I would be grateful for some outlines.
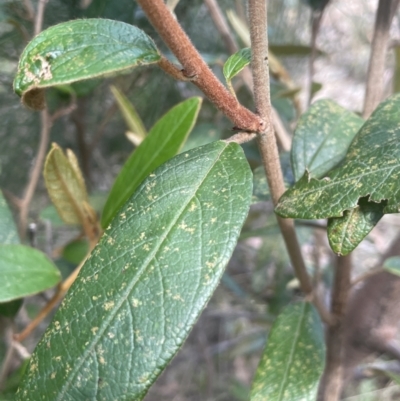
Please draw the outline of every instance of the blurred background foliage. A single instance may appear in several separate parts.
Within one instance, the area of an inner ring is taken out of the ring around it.
[[[298,286],[290,267],[284,245],[279,236],[271,205],[266,199],[253,205],[240,241],[220,286],[182,350],[151,390],[146,400],[247,400],[250,383],[271,323],[284,306],[298,296]],[[53,112],[68,105],[76,98],[77,108],[74,112],[57,120],[51,131],[51,142],[56,142],[63,148],[71,148],[79,158],[95,208],[100,213],[107,194],[122,165],[135,147],[124,134],[127,128],[109,87],[114,84],[130,99],[148,130],[164,112],[185,98],[201,94],[192,84],[173,80],[156,67],[141,67],[113,78],[76,83],[67,88],[51,89],[47,94],[49,109]],[[40,132],[40,115],[23,108],[18,97],[11,90],[19,56],[33,33],[33,24],[23,0],[0,0],[0,187],[7,194],[21,195],[29,179],[29,173],[38,147]],[[314,81],[316,97],[329,97],[354,111],[361,110],[376,0],[358,1],[331,0],[320,31]],[[272,100],[290,136],[300,112],[306,109],[304,102],[307,85],[312,11],[323,6],[327,1],[269,0],[269,24],[268,31],[271,48],[289,79],[273,74],[271,85]],[[64,276],[73,269],[84,256],[87,245],[77,238],[79,232],[61,222],[50,203],[41,180],[31,208],[30,221],[36,224],[34,244],[54,257]],[[151,36],[164,54],[171,55],[134,0],[50,0],[46,6],[43,28],[71,19],[99,17],[123,21],[138,26]],[[218,77],[223,80],[222,67],[229,54],[203,0],[181,0],[175,10],[177,17],[196,46]],[[186,149],[232,135],[232,124],[205,99],[197,123],[185,146]],[[309,269],[320,268],[325,281],[329,283],[331,259],[328,251],[315,258],[313,243],[321,244],[312,227],[300,226],[298,231]],[[24,326],[28,318],[34,316],[47,298],[45,294],[27,299],[15,324]],[[222,11],[233,10],[240,19],[246,20],[245,0],[218,0]],[[367,266],[374,264],[376,252],[383,249],[377,237],[371,237],[360,249],[367,258]],[[239,77],[233,83],[240,101],[250,109],[254,108],[251,94]],[[20,363],[16,361],[13,374],[7,382],[1,400],[14,391],[21,373]],[[254,142],[243,145],[253,170],[260,166],[260,158]],[[395,57],[391,56],[385,78],[388,92],[396,79]],[[288,158],[283,156],[287,181],[292,180]],[[27,349],[31,352],[41,333],[27,341]],[[391,36],[398,37],[399,21],[396,17]],[[232,31],[241,47],[247,46],[231,26]],[[0,340],[0,361],[4,353],[4,345]],[[33,8],[37,8],[37,0],[32,0]]]

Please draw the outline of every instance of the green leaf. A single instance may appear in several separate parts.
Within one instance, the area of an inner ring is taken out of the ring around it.
[[[74,240],[68,243],[64,248],[62,253],[62,257],[67,261],[73,264],[78,265],[80,264],[89,252],[89,242],[85,239],[80,239],[78,240]]]
[[[17,94],[23,97],[23,102],[28,106],[35,109],[40,109],[44,107],[43,88],[60,85],[111,74],[140,65],[155,63],[161,58],[153,41],[141,30],[131,25],[122,22],[103,19],[80,19],[55,25],[43,31],[28,44],[21,56],[16,77],[14,81],[14,89]]]
[[[233,77],[243,70],[251,61],[251,48],[244,48],[229,57],[225,63],[223,69],[223,73],[227,82],[231,81]]]
[[[256,373],[251,392],[251,401],[272,401],[315,400],[319,381],[324,367],[325,350],[323,328],[318,313],[310,303],[304,302],[288,306],[277,318],[270,332],[267,344]]]
[[[116,100],[125,121],[130,131],[138,136],[143,141],[147,135],[147,132],[141,119],[137,112],[132,104],[124,94],[114,86],[111,86],[110,88]]]
[[[362,118],[338,105],[334,102],[330,100],[319,100],[311,105],[307,112],[302,115],[299,121],[294,134],[291,152],[292,162],[293,169],[296,181],[302,177],[306,169],[315,177],[319,178],[325,174],[339,163],[346,155],[349,146],[352,141],[364,122]]]
[[[46,158],[43,175],[44,175],[47,190],[52,201],[59,215],[64,222],[68,224],[83,224],[86,219],[88,214],[95,215],[90,206],[85,184],[75,156],[68,148],[66,156],[63,151],[58,145],[53,143],[51,149]]]
[[[1,191],[0,192],[0,244],[17,244],[20,242],[16,226],[13,217],[5,199]]]
[[[380,203],[368,202],[367,197],[365,197],[360,199],[356,208],[345,211],[342,217],[330,218],[328,221],[327,232],[330,245],[333,251],[339,255],[343,256],[348,254],[357,247],[360,242],[366,237],[383,216],[383,210],[386,205],[386,200]]]
[[[400,275],[400,258],[399,256],[395,256],[393,257],[387,258],[384,263],[383,266],[384,269],[389,272],[396,275]]]
[[[18,312],[23,302],[23,299],[17,299],[9,302],[1,303],[0,304],[0,316],[3,316],[9,318],[13,318]]]
[[[182,102],[171,109],[155,124],[144,141],[140,145],[131,155],[122,168],[114,183],[104,207],[101,222],[102,227],[106,228],[119,209],[127,200],[146,177],[159,166],[166,161],[177,154],[195,124],[201,104],[201,98],[193,97]]]
[[[0,282],[0,302],[5,302],[31,295],[41,292],[56,285],[60,280],[60,273],[53,263],[41,252],[33,248],[21,245],[0,245],[0,276],[2,279]]]
[[[342,216],[344,211],[353,209],[357,206],[359,198],[369,196],[368,201],[378,203],[387,199],[387,205],[383,208],[383,213],[396,213],[400,211],[400,187],[398,183],[400,171],[400,128],[399,119],[400,95],[395,95],[380,104],[372,115],[363,126],[351,144],[346,157],[340,167],[330,171],[325,177],[319,180],[312,177],[307,171],[301,179],[291,188],[284,193],[275,209],[276,213],[284,217],[311,219],[316,219]]]
[[[162,165],[142,183],[136,192],[120,210],[85,264],[35,351],[16,397],[16,401],[29,399],[46,401],[63,400],[142,400],[149,387],[178,350],[216,287],[233,250],[249,208],[251,195],[251,172],[242,150],[237,144],[219,141],[179,155]]]

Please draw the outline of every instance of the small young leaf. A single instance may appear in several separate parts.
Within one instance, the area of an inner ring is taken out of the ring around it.
[[[319,100],[311,105],[311,107],[300,118],[294,134],[291,152],[292,164],[296,182],[301,178],[307,169],[311,175],[317,178],[321,177],[338,164],[346,155],[349,146],[352,141],[364,122],[362,118],[338,105],[334,102],[330,100]]]
[[[383,268],[387,271],[391,273],[396,275],[400,275],[400,258],[399,256],[396,256],[386,259],[383,265]]]
[[[383,216],[383,210],[386,205],[386,200],[380,203],[368,202],[367,197],[365,197],[360,199],[356,208],[345,211],[342,217],[337,217],[328,219],[327,233],[328,235],[329,243],[333,251],[339,255],[343,256],[348,254],[357,247],[360,242],[366,237]]]
[[[16,244],[20,243],[20,242],[16,226],[13,219],[11,212],[1,191],[0,192],[0,244]]]
[[[47,156],[43,173],[46,185],[49,195],[59,214],[63,221],[68,224],[83,224],[87,214],[88,198],[85,185],[76,160],[75,156],[71,156],[72,152],[68,152],[68,157],[65,156],[62,150],[57,144],[53,144],[51,149]]]
[[[332,170],[320,180],[314,178],[307,171],[297,183],[283,194],[275,210],[277,214],[283,217],[310,219],[316,219],[342,216],[344,211],[354,209],[357,205],[360,198],[368,196],[368,201],[378,203],[387,199],[387,205],[383,208],[383,213],[396,213],[400,211],[400,188],[398,184],[400,172],[400,128],[399,121],[400,95],[397,94],[382,102],[362,127],[350,146],[347,155],[340,167]]]
[[[5,302],[31,295],[41,292],[56,285],[60,280],[60,273],[53,263],[41,252],[33,248],[21,245],[0,245],[0,279],[0,302]]]
[[[233,77],[243,70],[251,61],[251,48],[243,48],[234,54],[230,56],[224,65],[223,69],[223,73],[227,82],[231,81]]]
[[[177,154],[195,124],[201,104],[201,98],[194,97],[186,100],[177,105],[167,112],[153,127],[146,138],[136,150],[130,156],[122,168],[113,185],[105,205],[101,219],[102,228],[106,228],[119,209],[127,200],[146,177],[159,166],[166,161]]]
[[[153,41],[141,30],[131,25],[122,22],[103,19],[80,19],[55,25],[43,31],[28,44],[21,56],[16,77],[14,81],[14,89],[17,94],[22,96],[24,104],[35,109],[42,109],[44,105],[43,88],[65,84],[114,73],[140,65],[154,63],[161,58]]]
[[[111,86],[110,88],[117,102],[124,119],[128,127],[128,129],[142,140],[144,140],[147,135],[147,132],[141,119],[137,112],[132,104],[124,94],[114,86]]]
[[[82,269],[33,355],[16,397],[16,401],[29,399],[46,401],[63,400],[142,400],[147,390],[178,350],[216,287],[232,252],[249,209],[251,194],[251,172],[242,150],[237,144],[219,141],[176,156],[160,167],[146,179],[113,220]]]
[[[317,390],[320,377],[323,371],[325,357],[323,327],[318,314],[314,307],[308,301],[289,306],[280,314],[273,325],[253,383],[250,401],[260,401],[269,400],[274,401],[315,400]]]

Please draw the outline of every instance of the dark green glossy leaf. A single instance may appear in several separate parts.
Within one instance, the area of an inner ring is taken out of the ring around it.
[[[0,192],[0,244],[17,244],[20,242],[16,226],[13,217],[5,199],[1,191]]]
[[[251,194],[251,172],[242,150],[237,144],[219,141],[176,156],[161,166],[144,181],[125,205],[120,209],[82,269],[33,355],[25,377],[16,396],[17,401],[29,399],[46,401],[115,400],[141,400],[153,382],[180,347],[217,285],[232,252],[249,209]]]
[[[351,144],[346,157],[340,167],[332,170],[321,179],[316,179],[306,171],[302,178],[282,196],[275,211],[283,217],[288,217],[310,219],[316,219],[341,216],[345,210],[351,210],[357,206],[359,198],[369,196],[368,200],[377,203],[387,199],[387,205],[383,208],[383,213],[396,213],[400,211],[400,188],[399,184],[400,166],[400,126],[399,121],[400,95],[395,95],[380,104],[372,115],[363,126]]]
[[[383,268],[391,273],[392,273],[396,275],[400,275],[400,258],[399,256],[396,256],[386,259],[383,265]]]
[[[0,245],[0,277],[2,278],[0,282],[0,302],[5,302],[31,295],[41,292],[56,285],[60,280],[60,273],[53,263],[41,252],[33,248],[21,245]]]
[[[360,242],[366,237],[383,216],[383,210],[386,205],[386,200],[380,203],[368,202],[367,198],[365,197],[360,199],[357,207],[353,209],[345,211],[342,217],[337,217],[328,219],[327,232],[330,246],[335,253],[343,256],[348,254],[357,247]]]
[[[224,65],[223,69],[223,73],[227,82],[231,81],[233,77],[243,70],[251,61],[251,48],[243,48],[228,58]]]
[[[167,112],[153,127],[146,138],[134,152],[130,156],[122,168],[114,183],[104,207],[101,222],[102,227],[106,228],[119,209],[127,200],[146,177],[160,165],[178,153],[195,123],[201,104],[201,98],[194,97],[186,100],[177,105]]]
[[[256,373],[251,392],[251,401],[274,401],[315,400],[320,377],[323,371],[325,357],[323,327],[318,314],[314,307],[309,303],[304,302],[288,306],[277,318],[270,332],[265,349]]]
[[[131,25],[122,22],[103,19],[80,19],[55,25],[43,31],[28,44],[21,56],[16,77],[14,81],[14,90],[18,95],[23,96],[23,100],[26,105],[35,109],[44,108],[42,88],[70,83],[82,80],[110,74],[140,65],[154,63],[161,58],[153,41],[141,30]]]
[[[349,146],[352,141],[364,122],[362,118],[338,105],[334,102],[330,100],[320,100],[311,105],[307,112],[302,115],[299,121],[294,134],[291,153],[293,169],[296,181],[300,179],[307,169],[312,176],[318,178],[324,175],[341,161],[346,155]]]

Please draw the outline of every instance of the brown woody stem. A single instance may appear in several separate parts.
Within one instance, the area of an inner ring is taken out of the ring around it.
[[[265,126],[262,119],[240,104],[217,78],[203,60],[178,22],[162,0],[137,0],[150,21],[164,41],[183,66],[183,72],[208,98],[220,110],[242,131],[257,132],[264,130]]]
[[[365,98],[364,103],[363,117],[367,119],[382,99],[383,87],[383,78],[386,61],[387,49],[391,23],[394,15],[399,3],[399,0],[380,0],[378,6],[375,23],[370,59],[369,64]]]
[[[279,155],[272,122],[272,110],[270,98],[268,59],[267,18],[267,5],[265,0],[248,0],[249,7],[250,29],[252,49],[252,67],[254,83],[254,92],[256,108],[258,113],[266,124],[265,130],[261,131],[258,137],[258,143],[273,203],[275,206],[285,189],[282,172],[279,160]],[[294,269],[302,290],[305,294],[310,295],[319,311],[322,319],[330,323],[333,321],[329,313],[313,292],[313,288],[310,277],[307,272],[295,231],[293,220],[278,218],[278,222]]]
[[[341,257],[337,257],[337,262],[335,268],[335,278],[331,301],[331,311],[335,318],[336,323],[328,327],[327,336],[327,350],[325,370],[320,384],[318,396],[318,401],[335,401],[339,400],[343,385],[343,368],[344,340],[343,319],[345,314],[347,302],[351,286],[350,282],[351,278],[351,270],[352,266],[351,255]]]

